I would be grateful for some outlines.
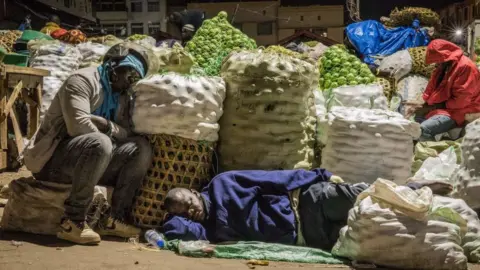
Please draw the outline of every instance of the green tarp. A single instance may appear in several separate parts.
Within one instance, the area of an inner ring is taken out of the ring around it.
[[[343,264],[349,262],[334,256],[330,253],[319,249],[304,247],[258,242],[238,242],[233,244],[224,244],[216,245],[212,253],[204,253],[199,250],[184,253],[181,255],[192,257],[211,257],[227,259],[243,259],[248,260],[253,259],[257,260],[278,261],[302,263],[331,264]],[[175,240],[173,241],[169,241],[167,248],[178,253],[178,246],[181,241]]]

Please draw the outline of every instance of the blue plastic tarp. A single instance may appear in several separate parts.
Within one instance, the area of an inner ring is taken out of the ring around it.
[[[377,21],[370,20],[360,22],[351,24],[346,28],[346,33],[349,40],[356,49],[361,55],[365,63],[370,64],[374,64],[374,60],[373,56],[388,56],[398,51],[413,47],[426,46],[431,41],[426,30],[420,28],[419,21],[415,20],[412,24],[412,27],[400,27],[391,29],[387,29],[384,25]]]

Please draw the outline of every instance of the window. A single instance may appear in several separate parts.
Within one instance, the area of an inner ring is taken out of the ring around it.
[[[160,22],[154,22],[148,25],[149,34],[154,34],[159,31],[160,31],[160,24],[161,26]]]
[[[105,0],[97,2],[97,11],[106,11],[104,12],[113,11],[127,11],[126,4],[125,0]],[[87,8],[87,6],[84,7]]]
[[[103,31],[104,29],[106,33],[106,34],[110,34],[116,36],[126,36],[126,29],[127,25],[125,24],[102,24]]]
[[[160,10],[160,2],[158,1],[148,1],[148,12],[159,12]]]
[[[142,12],[143,10],[142,6],[142,2],[131,2],[131,12]]]
[[[138,34],[144,34],[143,23],[132,23],[131,26],[131,35]]]
[[[465,8],[464,11],[464,18],[463,18],[465,21],[469,19],[468,16],[469,12],[468,14],[468,8]]]
[[[68,8],[70,8],[71,4],[71,0],[64,0],[64,6]]]
[[[257,26],[257,35],[261,36],[264,35],[272,35],[273,33],[273,23],[271,22],[264,22],[262,23],[258,23]]]
[[[304,20],[304,16],[302,16],[304,15],[300,16],[300,20],[303,21]]]
[[[321,21],[319,20],[321,20],[321,16],[317,16],[317,20]]]
[[[241,31],[243,31],[243,23],[233,23],[233,26]]]
[[[115,8],[112,10],[117,11],[127,11],[127,8],[125,0],[121,1],[123,0],[115,0],[113,8]]]

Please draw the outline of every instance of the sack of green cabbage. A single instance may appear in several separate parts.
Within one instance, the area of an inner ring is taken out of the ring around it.
[[[313,92],[318,86],[318,70],[314,63],[301,60],[294,57],[274,52],[266,52],[261,50],[234,52],[225,60],[221,70],[221,75],[227,86],[227,95],[224,105],[224,113],[220,121],[220,137],[219,150],[222,169],[228,170],[259,169],[267,170],[278,169],[311,168],[313,158],[314,132],[316,119]]]
[[[135,94],[135,103],[133,111],[133,121],[134,129],[137,133],[156,134],[166,134],[178,136],[199,141],[209,141],[213,142],[218,140],[218,136],[219,126],[218,121],[223,112],[223,102],[225,98],[225,82],[219,77],[203,77],[191,75],[182,75],[171,72],[161,75],[154,75],[138,82],[134,88]]]
[[[358,196],[354,208],[350,210],[347,225],[340,232],[340,236],[332,251],[334,255],[351,259],[356,261],[373,263],[380,266],[404,269],[443,269],[464,270],[468,269],[467,260],[462,247],[462,242],[467,231],[467,221],[453,209],[434,203],[432,192],[428,187],[416,191],[404,186],[399,186],[387,180],[379,179],[373,185]]]
[[[188,53],[184,49],[180,44],[174,44],[170,49],[166,44],[160,47],[153,47],[152,49],[159,62],[159,68],[158,72],[162,73],[170,71],[185,74],[190,73],[191,69],[194,64],[193,57]]]

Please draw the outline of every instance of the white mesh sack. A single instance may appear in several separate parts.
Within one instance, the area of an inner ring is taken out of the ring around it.
[[[395,53],[387,57],[382,60],[378,69],[382,72],[387,72],[391,73],[396,80],[398,80],[402,78],[411,72],[413,65],[413,61],[411,56],[408,50],[403,50]]]
[[[328,114],[328,124],[325,131],[326,135],[325,147],[322,151],[322,167],[341,177],[348,183],[357,183],[362,182],[371,183],[380,177],[393,180],[398,183],[404,183],[411,174],[411,165],[413,157],[413,140],[421,135],[420,125],[406,119],[400,114],[384,110],[374,110],[346,107],[335,107]]]
[[[429,80],[423,76],[415,75],[409,75],[398,81],[397,88],[397,94],[401,97],[401,101],[404,102],[423,103],[424,101],[422,95],[426,88],[428,84]],[[408,108],[401,103],[400,102],[399,111],[402,115],[405,115]]]
[[[462,155],[462,161],[458,170],[452,175],[452,182],[454,185],[454,196],[465,200],[468,205],[475,210],[480,210],[480,119],[467,125],[466,132],[461,145]]]
[[[464,253],[467,257],[469,262],[474,263],[478,263],[480,260],[480,221],[476,212],[467,205],[464,200],[440,196],[434,196],[434,203],[435,205],[448,207],[456,211],[462,218],[466,220],[467,224],[467,231],[465,236],[462,240],[462,246],[464,250]]]
[[[327,107],[329,111],[333,106],[351,107],[370,109],[377,109],[388,110],[388,103],[387,99],[384,94],[383,88],[380,84],[373,84],[365,85],[343,86],[331,90],[330,95],[327,99]]]
[[[218,136],[219,126],[218,121],[223,112],[223,101],[225,98],[225,82],[219,77],[205,77],[186,75],[185,76],[174,73],[169,73],[161,75],[154,75],[142,80],[134,87],[135,95],[135,104],[133,112],[133,118],[134,130],[139,133],[154,134],[167,134],[200,141],[204,140],[213,142],[218,140]]]
[[[304,61],[287,55],[259,50],[249,51],[233,52],[224,60],[221,70],[221,75],[227,85],[227,95],[224,105],[224,113],[220,121],[220,136],[219,151],[221,167],[226,170],[234,170],[255,169],[264,170],[301,168],[310,170],[313,160],[315,139],[314,135],[316,121],[313,91],[318,88],[318,69],[313,61]]]
[[[464,270],[468,269],[467,259],[463,252],[462,246],[462,240],[467,230],[466,221],[456,212],[451,208],[433,205],[432,191],[427,187],[414,191],[404,186],[399,186],[387,180],[379,179],[373,185],[358,196],[354,208],[350,210],[347,225],[340,232],[340,237],[331,252],[335,255],[348,258],[355,261],[372,263],[381,266],[402,269],[435,269]]]
[[[57,41],[39,41],[29,43],[28,46],[32,57],[30,61],[30,67],[48,70],[51,72],[50,76],[44,78],[44,84],[42,94],[42,106],[40,116],[42,120],[53,99],[64,81],[75,71],[79,68],[82,58],[79,50],[74,46]]]

